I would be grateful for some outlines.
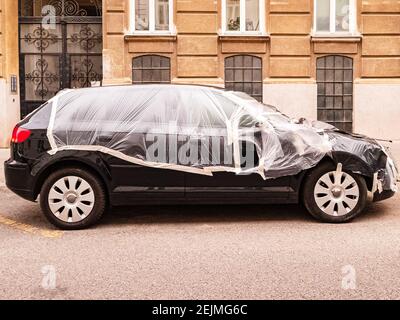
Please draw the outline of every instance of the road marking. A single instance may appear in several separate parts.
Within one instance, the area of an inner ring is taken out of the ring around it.
[[[13,220],[0,215],[0,224],[3,225],[10,227],[14,229],[22,231],[29,234],[38,235],[47,238],[59,238],[63,236],[64,232],[62,231],[52,230],[48,230],[36,227]]]

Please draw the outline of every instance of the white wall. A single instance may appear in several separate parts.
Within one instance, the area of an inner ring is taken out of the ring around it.
[[[354,132],[365,134],[371,137],[385,139],[400,140],[400,84],[356,84],[354,86]]]
[[[282,112],[293,118],[299,118],[304,117],[311,120],[317,119],[317,84],[295,84],[287,83],[285,84],[264,84],[263,99],[265,103],[275,106]]]
[[[0,148],[8,148],[13,128],[20,118],[20,110],[19,95],[11,95],[10,92],[9,84],[4,78],[0,78]]]

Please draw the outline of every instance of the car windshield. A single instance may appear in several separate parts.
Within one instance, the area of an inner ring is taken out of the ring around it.
[[[237,99],[240,100],[240,105],[249,113],[256,118],[262,118],[266,121],[283,123],[287,123],[292,122],[290,118],[279,111],[276,107],[259,102],[255,99],[245,93],[239,92],[228,92],[231,94]]]

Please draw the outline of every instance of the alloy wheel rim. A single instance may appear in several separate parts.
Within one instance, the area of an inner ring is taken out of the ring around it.
[[[317,182],[314,189],[314,198],[317,205],[324,213],[333,216],[343,216],[352,212],[359,202],[360,192],[357,182],[350,174],[338,170],[329,172],[323,175]]]
[[[75,223],[83,220],[89,216],[94,206],[95,201],[95,197],[93,189],[85,179],[75,176],[66,176],[55,182],[51,188],[48,197],[48,202],[51,212],[61,221],[69,223]]]

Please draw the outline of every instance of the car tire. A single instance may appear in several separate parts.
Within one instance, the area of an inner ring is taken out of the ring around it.
[[[306,208],[313,217],[323,222],[332,223],[343,223],[351,220],[360,214],[365,207],[367,200],[367,186],[364,178],[360,175],[342,170],[340,166],[336,168],[332,163],[326,162],[321,164],[311,171],[306,177],[303,186],[303,201]]]
[[[41,189],[40,196],[40,205],[45,216],[52,224],[61,229],[66,230],[78,230],[87,228],[98,222],[104,213],[106,206],[106,197],[103,185],[97,176],[85,170],[78,168],[65,168],[52,173],[45,181]]]

